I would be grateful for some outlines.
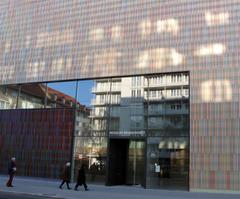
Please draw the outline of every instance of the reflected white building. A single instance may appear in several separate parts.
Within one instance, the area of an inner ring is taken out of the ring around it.
[[[92,125],[94,131],[100,131],[104,132],[108,130],[113,133],[119,132],[120,134],[124,132],[137,133],[134,131],[139,131],[140,134],[148,128],[148,130],[155,130],[169,126],[176,128],[182,128],[180,120],[181,115],[188,115],[189,113],[188,107],[189,91],[189,77],[188,73],[177,73],[173,74],[165,74],[150,76],[142,76],[106,79],[96,80],[91,92],[95,94],[95,96],[92,100],[92,104],[93,108],[91,113]],[[149,115],[148,124],[144,116]],[[109,124],[106,122],[110,120]]]

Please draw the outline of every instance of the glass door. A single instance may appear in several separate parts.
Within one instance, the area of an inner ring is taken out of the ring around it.
[[[145,161],[144,156],[145,142],[141,140],[142,141],[136,140],[130,140],[129,143],[128,155],[127,170],[127,177],[126,184],[131,185],[138,185],[143,186],[144,184],[144,163]]]

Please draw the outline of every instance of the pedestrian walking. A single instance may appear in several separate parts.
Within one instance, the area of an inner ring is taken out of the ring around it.
[[[85,166],[84,163],[79,170],[78,173],[77,182],[75,186],[75,190],[77,191],[78,190],[78,186],[82,186],[83,184],[85,191],[89,191],[88,190],[86,182]]]
[[[71,172],[70,167],[71,163],[69,162],[67,162],[64,168],[62,175],[62,182],[60,186],[59,187],[61,190],[62,188],[62,187],[66,182],[67,188],[67,189],[71,189],[69,185],[70,181]]]
[[[6,184],[7,187],[13,187],[12,182],[13,182],[14,174],[15,174],[17,169],[16,166],[16,158],[14,157],[12,157],[10,162],[8,166],[8,169],[9,179]]]

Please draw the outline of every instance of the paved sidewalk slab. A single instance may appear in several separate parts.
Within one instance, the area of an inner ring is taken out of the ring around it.
[[[16,193],[27,194],[31,194],[41,196],[51,197],[56,198],[77,199],[81,198],[88,199],[239,199],[240,195],[236,194],[223,194],[205,193],[201,193],[181,191],[170,191],[150,189],[144,189],[139,187],[123,186],[119,186],[109,187],[98,185],[89,185],[90,191],[84,191],[83,187],[79,187],[79,191],[67,190],[66,187],[62,190],[58,188],[60,181],[54,180],[48,180],[44,179],[32,178],[18,177],[14,179],[14,183],[15,187],[11,188],[6,187],[5,184],[8,176],[0,176],[0,191],[4,191]],[[72,189],[75,184],[71,184]]]
[[[33,194],[28,194],[14,193],[10,192],[0,191],[0,199],[64,199],[62,198],[50,197],[43,195],[37,196],[39,195]]]

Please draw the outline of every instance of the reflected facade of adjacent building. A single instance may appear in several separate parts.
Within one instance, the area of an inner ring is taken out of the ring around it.
[[[76,163],[84,161],[88,165],[89,171],[89,179],[94,182],[103,183],[110,185],[140,185],[146,187],[168,189],[188,189],[189,163],[189,75],[186,71],[185,73],[174,73],[146,76],[141,76],[105,79],[96,80],[92,91],[94,94],[92,101],[92,108],[89,120],[90,125],[88,130],[86,129],[84,133],[79,132],[75,155]]]

